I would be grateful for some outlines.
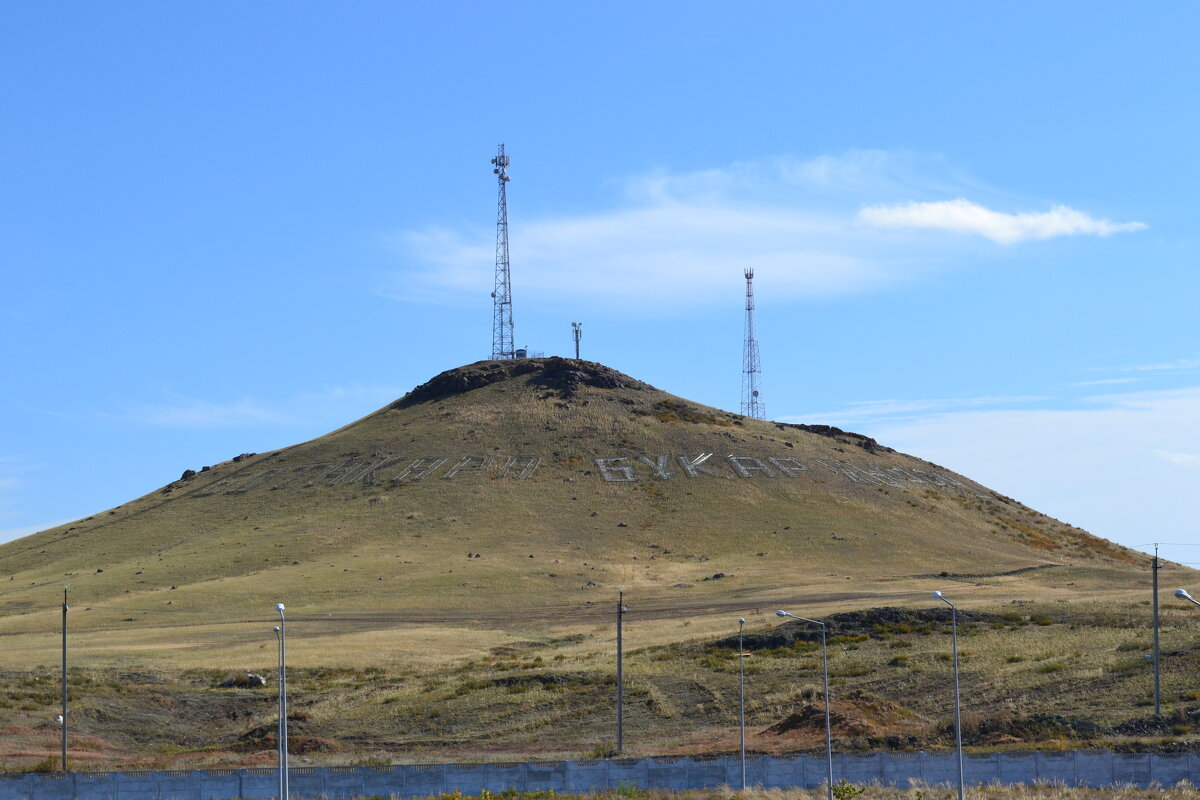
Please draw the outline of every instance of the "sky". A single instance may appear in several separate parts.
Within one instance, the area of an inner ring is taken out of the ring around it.
[[[70,2],[8,2],[0,14],[0,542],[120,505],[201,466],[310,439],[372,412],[443,370],[490,357],[497,191],[490,161],[502,141],[511,159],[508,199],[516,344],[549,355],[572,355],[571,321],[583,322],[582,355],[696,402],[740,410],[746,268],[754,268],[765,412],[776,421],[834,424],[952,469],[1063,521],[1181,563],[1200,564],[1200,350],[1197,334],[1197,153],[1200,6],[1189,2],[847,2],[453,2]]]

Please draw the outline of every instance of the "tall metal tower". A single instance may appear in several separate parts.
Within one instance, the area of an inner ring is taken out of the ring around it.
[[[580,344],[582,329],[582,323],[576,322],[572,322],[573,340],[574,341],[575,357],[578,361],[580,357]]]
[[[502,142],[498,147],[498,155],[491,160],[498,183],[498,205],[495,266],[495,286],[492,296],[494,303],[494,311],[491,359],[511,359],[515,357],[514,332],[512,309],[506,194],[506,184],[510,179],[508,173],[509,159],[505,152],[505,147]]]
[[[761,368],[758,342],[755,331],[754,314],[755,307],[753,287],[754,272],[752,268],[744,271],[746,282],[745,329],[742,388],[741,413],[745,416],[758,419],[765,419],[765,405],[761,398],[760,387]]]

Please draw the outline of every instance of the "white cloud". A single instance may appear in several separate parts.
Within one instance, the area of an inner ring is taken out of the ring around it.
[[[1121,378],[1101,379],[1089,381],[1073,382],[1067,385],[1074,386],[1091,386],[1112,385],[1134,383],[1140,380],[1137,378],[1128,377],[1126,378]]]
[[[219,402],[169,395],[169,402],[140,404],[115,417],[154,427],[193,429],[216,429],[264,425],[283,426],[302,426],[328,421],[339,426],[358,415],[372,412],[401,396],[404,391],[393,386],[373,387],[354,385],[331,387],[269,403],[248,399]]]
[[[1169,463],[1179,466],[1190,468],[1200,468],[1200,454],[1192,453],[1181,453],[1156,450],[1155,454]]]
[[[22,537],[60,526],[74,520],[70,519],[61,519],[36,525],[32,525],[5,529],[0,529],[0,544],[18,539]]]
[[[960,197],[952,200],[869,206],[860,210],[858,218],[869,225],[885,228],[922,228],[976,234],[1003,244],[1011,244],[1031,240],[1041,240],[1064,236],[1087,235],[1107,236],[1115,233],[1141,231],[1147,226],[1140,222],[1117,223],[1104,219],[1096,219],[1085,213],[1062,205],[1053,206],[1050,211],[1011,213],[998,212]]]
[[[1095,368],[1095,371],[1141,372],[1184,371],[1189,371],[1200,367],[1200,359],[1177,359],[1169,362],[1158,362],[1147,364],[1102,368]]]
[[[613,183],[620,196],[613,208],[584,214],[510,219],[515,297],[575,305],[619,299],[626,306],[693,307],[699,302],[722,299],[740,282],[742,267],[754,267],[763,290],[775,297],[823,297],[868,291],[911,280],[968,258],[977,246],[966,240],[951,244],[915,239],[901,241],[883,228],[916,225],[966,230],[1006,242],[1078,233],[1101,234],[1142,228],[1141,223],[1114,224],[1062,206],[1045,213],[1003,214],[966,201],[910,202],[912,198],[997,195],[940,158],[879,151],[860,151],[808,160],[773,158],[680,174],[659,170]],[[490,291],[494,258],[494,229],[489,221],[472,229],[437,227],[399,232],[390,241],[411,266],[383,294],[403,300],[449,302]]]
[[[1194,521],[1200,517],[1200,492],[1196,492],[1196,470],[1200,463],[1200,387],[1174,390],[1094,396],[1073,409],[1021,408],[937,412],[915,417],[907,414],[854,429],[902,451],[942,464],[1050,515],[1128,545],[1151,541],[1200,542]],[[1163,554],[1174,560],[1195,560],[1191,556]]]
[[[147,404],[137,406],[121,416],[130,420],[154,427],[208,429],[261,425],[283,425],[294,424],[294,420],[286,415],[263,407],[248,399],[239,400],[223,403],[180,397],[177,402],[170,404]]]
[[[981,408],[1034,403],[1045,400],[1043,395],[1007,395],[970,398],[954,398],[863,401],[850,403],[845,409],[828,412],[813,412],[797,416],[781,417],[779,421],[845,425],[881,420],[895,421],[901,419],[914,419],[937,413],[966,408]]]

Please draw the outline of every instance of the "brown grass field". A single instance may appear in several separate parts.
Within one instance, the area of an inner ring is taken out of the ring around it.
[[[476,364],[443,374],[387,408],[318,439],[269,453],[241,455],[83,520],[0,546],[0,675],[0,764],[24,769],[56,754],[62,585],[70,584],[71,759],[88,768],[257,764],[273,759],[276,601],[287,605],[288,663],[298,764],[599,755],[612,749],[616,587],[625,586],[626,744],[633,754],[723,753],[737,746],[737,618],[746,618],[747,712],[754,752],[813,750],[823,741],[811,713],[820,703],[819,648],[805,634],[775,642],[776,608],[830,621],[831,698],[839,749],[938,748],[951,744],[948,609],[929,596],[937,588],[960,606],[965,739],[976,748],[1095,746],[1189,748],[1196,735],[1200,619],[1169,595],[1176,585],[1197,587],[1196,572],[1170,563],[1161,570],[1164,715],[1152,715],[1148,559],[999,495],[960,475],[849,433],[753,420],[687,402],[591,362],[549,359]],[[220,689],[216,684],[245,670],[268,676],[266,689]],[[711,473],[690,477],[677,459],[706,453]],[[604,481],[605,458],[608,471],[635,468],[637,481]],[[539,466],[523,479],[518,468],[534,456]],[[768,467],[741,476],[737,464]],[[505,475],[508,458],[525,459]]]

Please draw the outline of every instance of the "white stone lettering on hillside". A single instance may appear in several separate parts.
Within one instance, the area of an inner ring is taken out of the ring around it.
[[[614,482],[630,482],[638,480],[632,467],[621,462],[628,462],[628,457],[611,457],[594,459],[605,481]]]
[[[738,475],[744,478],[754,477],[754,473],[761,473],[765,476],[771,478],[775,478],[775,473],[757,458],[749,456],[739,456],[731,455],[727,457],[734,470]]]
[[[690,478],[697,478],[702,474],[708,475],[714,477],[727,477],[726,475],[712,470],[702,464],[708,456],[702,455],[692,459],[682,455],[678,455],[676,460]]]
[[[356,485],[377,487],[416,482],[439,473],[443,480],[500,479],[526,480],[535,474],[542,460],[537,456],[456,455],[454,462],[440,456],[373,455],[290,467],[277,467],[253,473],[244,468],[193,492],[191,497],[206,497],[220,494],[235,495],[258,489],[274,491],[290,487],[309,489]],[[704,478],[779,479],[817,478],[819,472],[830,472],[853,484],[901,489],[936,487],[986,497],[991,496],[939,470],[892,466],[819,458],[806,463],[795,457],[766,457],[731,454],[722,459],[733,473],[721,469],[717,460],[704,455],[695,456],[659,454],[613,456],[593,459],[603,482],[631,483],[643,480],[672,480],[682,475],[685,481]]]
[[[539,466],[541,461],[540,457],[524,456],[526,457],[510,457],[498,475],[497,478],[504,478],[516,470],[515,477],[520,480],[524,480],[532,476]]]
[[[466,471],[481,471],[490,469],[491,465],[494,460],[493,456],[478,457],[466,456],[442,476],[443,479],[453,479],[459,472]]]
[[[406,477],[411,482],[419,481],[428,475],[447,461],[444,457],[422,457],[416,459],[407,467],[390,479],[394,483],[402,482]]]
[[[648,456],[638,456],[638,460],[644,463],[652,469],[654,477],[665,480],[672,478],[676,474],[668,469],[670,462],[670,457],[667,455],[657,455],[653,461]]]
[[[780,458],[772,457],[767,460],[787,477],[799,477],[801,473],[809,471],[807,467],[795,457],[784,457]]]

